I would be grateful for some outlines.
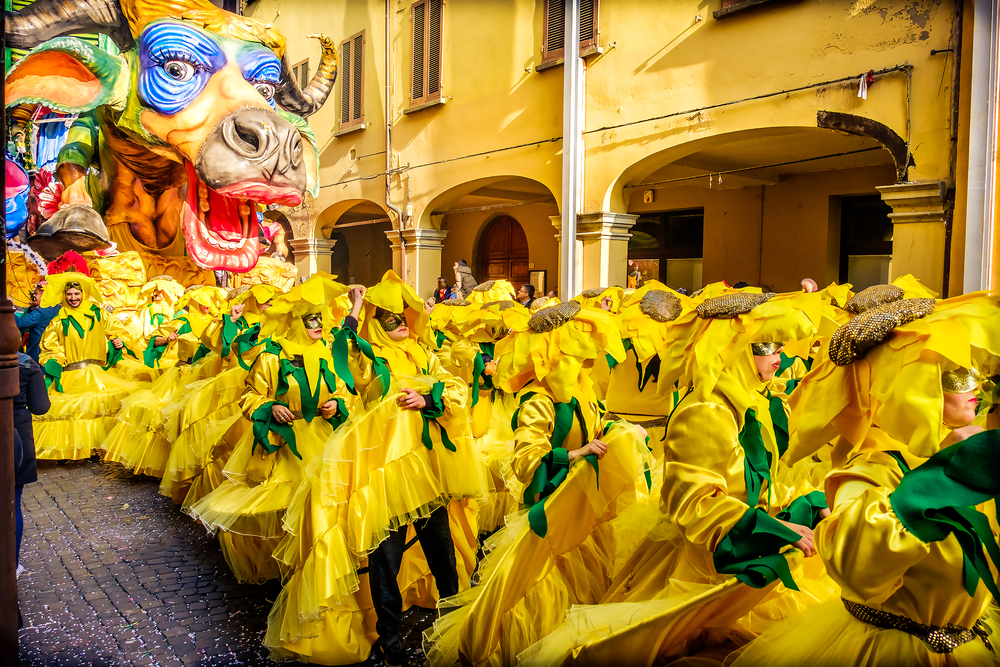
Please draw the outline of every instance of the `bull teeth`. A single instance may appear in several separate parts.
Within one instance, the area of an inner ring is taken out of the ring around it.
[[[209,199],[207,187],[199,180],[198,186],[199,208],[203,214],[209,212]]]

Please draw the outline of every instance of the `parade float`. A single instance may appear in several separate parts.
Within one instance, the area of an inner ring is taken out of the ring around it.
[[[266,225],[260,213],[267,207],[295,207],[318,188],[318,149],[306,118],[325,104],[337,74],[337,54],[331,39],[317,34],[323,53],[315,75],[304,89],[295,81],[285,53],[286,37],[269,24],[221,10],[207,0],[37,0],[18,11],[5,13],[7,47],[26,51],[5,73],[5,101],[7,115],[5,203],[9,293],[20,306],[26,305],[34,284],[45,275],[47,263],[68,250],[81,252],[99,277],[103,295],[113,306],[134,312],[142,283],[154,276],[170,275],[183,285],[272,283],[287,290],[296,280],[295,267],[285,261],[284,233]]]

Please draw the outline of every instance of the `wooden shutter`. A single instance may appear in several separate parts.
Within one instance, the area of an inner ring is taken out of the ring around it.
[[[551,62],[565,57],[565,0],[545,0],[543,18],[543,63]],[[577,0],[581,3],[580,22],[580,48],[581,52],[598,46],[598,0]]]
[[[412,35],[412,62],[411,105],[417,105],[436,100],[441,98],[443,0],[420,0],[411,7]]]
[[[364,54],[365,32],[361,31],[341,43],[340,77],[341,87],[340,114],[340,130],[352,128],[363,124]]]
[[[300,88],[303,89],[307,87],[309,82],[309,63],[308,58],[300,63],[299,72],[300,77],[299,82]]]

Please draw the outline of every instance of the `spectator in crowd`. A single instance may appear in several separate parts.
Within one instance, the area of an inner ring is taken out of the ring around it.
[[[451,299],[453,295],[452,288],[448,285],[448,281],[446,277],[442,276],[438,278],[437,285],[434,294],[433,299],[436,304]]]
[[[535,286],[530,284],[523,284],[520,288],[516,296],[518,302],[519,302],[524,306],[529,308],[534,301]]]
[[[59,312],[60,306],[41,308],[40,303],[45,283],[39,282],[35,286],[29,306],[24,312],[15,315],[16,325],[24,339],[24,347],[28,355],[37,363],[39,359],[42,334],[49,323]]]
[[[455,298],[467,298],[478,284],[465,260],[461,259],[454,264],[455,278],[456,282],[452,296]]]
[[[15,510],[16,536],[16,552],[18,561],[23,532],[23,518],[21,506],[21,498],[24,485],[37,481],[36,458],[31,416],[44,414],[49,410],[50,404],[43,373],[37,362],[28,355],[19,352],[19,392],[14,401],[13,421],[15,429],[14,456]],[[18,574],[23,569],[18,565]]]
[[[548,292],[546,296],[549,298],[558,298],[557,290],[553,289]]]

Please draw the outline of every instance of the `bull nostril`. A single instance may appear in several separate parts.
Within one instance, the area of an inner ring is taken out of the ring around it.
[[[236,153],[245,159],[261,159],[266,151],[268,142],[265,128],[253,119],[236,116],[225,123],[222,133],[225,143]]]
[[[292,158],[291,160],[293,167],[298,167],[302,163],[303,149],[302,143],[301,139],[297,138],[296,139],[293,146],[292,153]]]
[[[250,150],[251,153],[258,153],[260,146],[259,138],[256,133],[249,131],[243,126],[237,123],[235,126],[235,131],[237,135],[247,146]]]

